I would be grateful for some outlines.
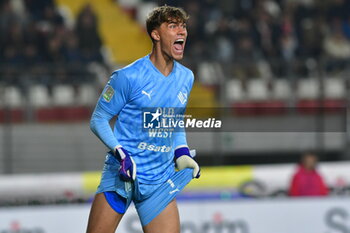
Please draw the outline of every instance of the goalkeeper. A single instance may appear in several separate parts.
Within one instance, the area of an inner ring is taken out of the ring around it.
[[[131,202],[133,200],[145,233],[180,233],[179,215],[175,197],[193,178],[199,178],[200,170],[198,165],[191,156],[187,145],[185,132],[171,132],[161,131],[152,134],[147,130],[143,129],[144,108],[164,109],[169,108],[185,109],[188,97],[193,85],[194,77],[192,72],[176,61],[182,59],[187,36],[186,22],[188,18],[187,14],[180,8],[168,6],[163,6],[154,9],[147,18],[146,24],[148,33],[153,43],[153,47],[150,54],[121,69],[113,72],[96,105],[90,124],[92,130],[97,136],[110,150],[107,154],[100,184],[93,202],[88,222],[87,233],[114,233],[119,223]],[[114,116],[118,116],[112,132],[109,122]],[[158,119],[160,112],[152,112],[152,121]],[[179,171],[175,173],[175,165]]]

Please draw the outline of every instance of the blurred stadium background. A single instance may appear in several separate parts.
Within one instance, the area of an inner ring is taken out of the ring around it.
[[[162,1],[140,0],[0,0],[0,232],[71,233],[84,232],[91,200],[97,187],[106,149],[89,130],[89,119],[97,99],[111,72],[149,53],[152,45],[143,26],[148,12],[156,6],[165,4],[183,7],[191,16],[188,25],[189,34],[183,63],[194,71],[196,79],[189,103],[189,109],[205,109],[203,117],[218,115],[231,125],[219,131],[188,132],[189,145],[197,150],[197,159],[202,167],[202,178],[192,182],[179,197],[183,233],[228,233],[350,233],[350,143],[348,107],[350,99],[350,2],[346,0],[186,0]],[[328,197],[288,197],[289,184],[301,154],[308,150],[315,151],[320,159],[319,169],[329,189]],[[141,233],[133,207],[125,217],[118,232]]]

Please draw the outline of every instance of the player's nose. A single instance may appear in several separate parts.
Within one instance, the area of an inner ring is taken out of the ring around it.
[[[179,29],[177,33],[178,35],[185,36],[187,35],[187,29],[182,27],[179,27]]]

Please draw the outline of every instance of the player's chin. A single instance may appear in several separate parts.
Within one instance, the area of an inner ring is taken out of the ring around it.
[[[179,60],[183,59],[184,54],[182,51],[181,53],[177,52],[173,52],[172,55],[173,59],[175,60]]]
[[[177,55],[173,56],[173,59],[178,61],[183,59],[183,54],[181,55]]]

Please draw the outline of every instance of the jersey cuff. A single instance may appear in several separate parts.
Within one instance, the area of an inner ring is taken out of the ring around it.
[[[179,147],[176,149],[175,150],[175,159],[176,159],[184,155],[186,155],[190,157],[191,157],[189,148],[186,146],[184,147]]]

